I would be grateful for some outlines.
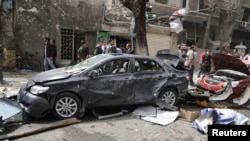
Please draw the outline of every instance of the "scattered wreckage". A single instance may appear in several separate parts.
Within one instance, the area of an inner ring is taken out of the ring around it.
[[[0,127],[10,123],[12,123],[14,122],[10,119],[14,116],[18,114],[22,113],[22,109],[18,104],[14,104],[10,99],[6,98],[0,98]],[[13,121],[16,122],[20,122],[18,121]]]
[[[13,90],[8,88],[4,86],[5,87],[0,87],[0,129],[3,126],[11,124],[20,123],[24,122],[24,120],[22,118],[24,113],[21,107],[17,101],[16,102],[18,89],[17,90]],[[20,115],[20,118],[17,119],[13,117],[19,116],[17,115]]]
[[[197,80],[197,87],[193,88],[190,88],[187,97],[194,101],[199,105],[204,107],[217,108],[224,108],[228,107],[230,108],[242,106],[248,102],[250,98],[250,79],[249,74],[250,74],[249,70],[245,64],[239,59],[235,57],[228,55],[218,53],[214,53],[212,59],[213,59],[214,71],[202,77]]]
[[[74,117],[82,117],[87,109],[94,109],[99,107],[119,106],[126,105],[149,104],[157,105],[162,108],[174,110],[178,109],[175,105],[180,97],[190,101],[194,101],[199,105],[206,107],[232,107],[241,106],[250,100],[249,83],[250,85],[249,71],[241,61],[231,56],[216,53],[213,55],[214,71],[197,80],[197,87],[193,88],[188,88],[187,75],[187,71],[183,68],[179,66],[179,53],[175,50],[161,50],[157,52],[157,57],[152,57],[135,55],[119,54],[104,54],[93,57],[85,61],[70,67],[61,68],[44,72],[38,74],[32,78],[19,90],[18,95],[19,107],[12,107],[20,112],[24,112],[36,118],[41,118],[50,113],[54,114],[58,119],[64,119]],[[100,115],[93,110],[93,114],[101,119],[112,116],[122,115],[123,111],[109,115]],[[0,116],[2,116],[0,124],[4,123],[6,113],[1,113]],[[6,100],[1,100],[0,104],[6,104]],[[12,115],[17,114],[14,111]]]

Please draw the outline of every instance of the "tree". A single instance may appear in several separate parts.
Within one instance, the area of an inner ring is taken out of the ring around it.
[[[5,82],[3,80],[3,71],[2,73],[3,65],[2,67],[3,62],[3,58],[4,54],[3,55],[4,51],[2,46],[0,43],[0,83],[1,83]],[[1,20],[2,7],[1,7],[2,5],[2,1],[0,0],[0,18]],[[2,31],[3,26],[2,28],[3,23],[2,23],[0,19],[0,33],[4,33]]]
[[[3,80],[3,68],[2,63],[3,65],[3,60],[4,56],[3,58],[4,54],[4,50],[2,46],[0,44],[0,83],[1,83],[5,82]]]
[[[236,14],[240,12],[236,12],[239,10],[239,0],[233,0],[235,1],[227,2],[224,1],[222,5],[221,3],[220,9],[220,13],[219,26],[218,28],[221,30],[216,30],[217,32],[216,34],[218,38],[217,39],[221,41],[221,47],[224,42],[230,43],[231,42],[232,34],[233,31],[235,26],[235,22]]]
[[[215,8],[217,5],[219,1],[220,0],[205,0],[204,2],[206,3],[204,4],[208,6],[210,10],[210,14],[208,18],[206,27],[205,32],[203,39],[202,49],[203,47],[203,49],[206,48],[209,36],[211,21],[213,17]]]
[[[146,35],[146,19],[145,15],[146,9],[146,2],[147,4],[148,0],[120,0],[121,3],[130,10],[131,10],[134,16],[135,20],[135,25],[134,32],[136,35],[136,46],[135,50],[136,54],[145,55],[147,55],[148,57],[149,54],[147,42]]]
[[[220,46],[222,46],[222,44],[226,42],[229,43],[231,40],[232,33],[233,31],[235,16],[236,12],[239,8],[239,6],[238,6],[240,1],[239,0],[235,1],[229,1],[231,2],[224,0],[225,1],[217,0],[204,0],[206,6],[208,6],[210,10],[210,15],[209,15],[206,28],[205,33],[203,40],[202,48],[206,48],[208,39],[209,39],[209,36],[211,21],[214,15],[215,9],[219,9],[220,13],[220,16],[218,30],[214,30],[218,32],[215,33],[215,40],[219,40],[220,42]]]

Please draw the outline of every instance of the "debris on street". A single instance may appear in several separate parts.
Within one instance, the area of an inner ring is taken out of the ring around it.
[[[140,106],[132,112],[132,115],[143,120],[154,123],[161,125],[167,125],[175,121],[179,115],[179,112],[177,111],[168,111],[162,110],[156,107],[150,106]]]
[[[198,105],[194,105],[193,103],[186,103],[180,106],[180,111],[179,109],[181,117],[187,121],[191,122],[198,118],[200,114],[200,112],[202,108],[197,106]]]
[[[231,109],[227,109],[211,108],[206,108],[202,110],[201,111],[201,115],[193,122],[192,123],[192,127],[196,128],[199,131],[206,134],[208,131],[208,125],[217,124],[221,124],[226,125],[230,124],[235,125],[244,125],[249,124],[249,118],[242,114],[235,111]]]
[[[3,125],[7,124],[7,120],[16,115],[17,114],[22,112],[22,108],[18,105],[13,104],[12,101],[6,98],[0,98],[0,128]]]
[[[30,128],[28,131],[28,129],[23,131],[15,132],[1,136],[0,135],[0,140],[6,140],[6,139],[10,140],[19,138],[27,136],[36,134],[44,132],[50,130],[62,127],[68,126],[74,124],[80,123],[82,121],[75,118],[69,118],[71,119],[60,120],[62,121],[53,122],[52,124],[48,124],[45,126],[40,127],[36,128]]]
[[[124,112],[123,111],[115,113],[105,115],[101,115],[97,113],[95,109],[92,110],[93,115],[99,119],[104,119],[118,116],[124,115]]]

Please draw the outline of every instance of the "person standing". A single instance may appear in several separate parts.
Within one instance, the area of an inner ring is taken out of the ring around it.
[[[103,40],[102,43],[103,44],[102,47],[102,53],[105,54],[105,52],[106,54],[107,44],[106,40]]]
[[[117,53],[117,46],[116,48],[114,39],[110,39],[108,45],[106,49],[106,53],[108,54],[113,53]]]
[[[130,43],[127,43],[125,49],[126,47],[126,53],[129,54],[135,54],[133,49],[132,48]]]
[[[45,37],[44,40],[44,69],[45,71],[49,70],[49,66],[51,69],[55,69],[56,68],[54,64],[53,63],[54,48],[51,47],[49,43],[50,42],[50,38],[49,37]]]
[[[103,48],[102,50],[103,44],[105,42],[101,41],[96,45],[95,51],[94,49],[94,55],[103,54]]]
[[[205,76],[205,74],[210,72],[211,71],[212,57],[211,50],[207,50],[206,52],[207,53],[203,55],[202,58],[201,73],[203,73]]]
[[[234,49],[233,52],[233,56],[237,57],[235,58],[241,59],[241,56],[238,50],[239,49]]]
[[[180,62],[181,67],[182,66],[184,66],[185,58],[186,58],[186,54],[185,49],[186,49],[186,45],[182,44],[183,45],[178,45],[178,50]]]
[[[50,44],[51,52],[53,59],[53,63],[56,68],[57,68],[56,62],[57,52],[57,46],[55,44],[55,40],[54,39],[50,39]]]
[[[227,54],[230,47],[229,43],[228,42],[224,42],[223,45],[220,50],[220,53],[225,54]]]
[[[44,43],[43,50],[44,64],[44,71],[47,71],[49,67],[49,65],[47,59],[47,51],[49,44],[50,38],[48,37],[44,37]]]
[[[248,51],[248,53],[243,57],[242,61],[244,61],[244,63],[248,66],[246,67],[250,68],[250,63],[249,65],[250,59],[250,51]]]
[[[202,72],[202,67],[203,57],[207,52],[209,50],[204,50],[199,56],[199,63],[200,69],[198,73],[198,76],[199,78]]]
[[[84,61],[87,57],[89,52],[88,53],[88,48],[85,41],[82,41],[78,50],[78,57],[80,62]]]
[[[126,49],[125,44],[121,43],[117,49],[117,53],[126,53]]]
[[[187,54],[187,63],[185,63],[189,74],[189,85],[194,86],[193,76],[195,64],[194,65],[195,61],[195,56],[196,46],[194,45],[192,45],[188,51]]]

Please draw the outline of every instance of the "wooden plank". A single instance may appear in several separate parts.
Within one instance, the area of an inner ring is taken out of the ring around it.
[[[76,118],[71,118],[69,119],[62,120],[52,123],[53,124],[48,124],[44,126],[43,126],[44,124],[37,128],[34,128],[30,130],[26,130],[12,133],[1,136],[0,135],[0,140],[6,140],[6,139],[10,140],[19,138],[32,135],[44,132],[55,129],[71,125],[76,124],[81,122],[81,120],[79,120]]]

